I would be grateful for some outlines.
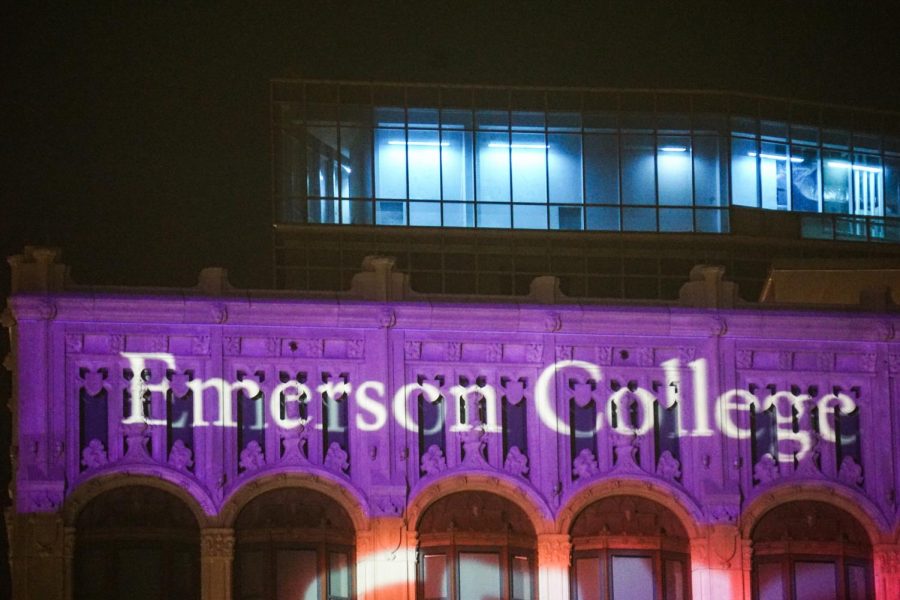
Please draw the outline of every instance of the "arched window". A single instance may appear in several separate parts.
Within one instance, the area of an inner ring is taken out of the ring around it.
[[[419,548],[417,597],[421,600],[468,600],[477,599],[532,600],[536,597],[535,586],[535,558],[536,536],[532,524],[523,510],[511,502],[495,494],[474,491],[454,493],[438,500],[425,511],[418,524]]]
[[[331,498],[316,491],[298,488],[283,488],[267,492],[249,502],[240,512],[235,523],[236,546],[234,584],[236,600],[348,600],[354,597],[354,560],[355,530],[348,514]]]
[[[572,599],[577,600],[608,600],[626,598],[630,600],[682,600],[690,597],[688,536],[682,524],[673,512],[652,500],[630,496],[614,496],[589,504],[575,519],[570,530],[573,550],[572,569]]]
[[[751,535],[753,544],[753,597],[759,600],[861,600],[874,597],[871,543],[865,530],[857,520],[845,511],[826,503],[810,501],[795,501],[780,505],[767,512],[755,526]]]
[[[170,598],[199,599],[199,532],[196,520],[190,509],[178,498],[164,491],[148,486],[130,486],[109,491],[92,500],[80,513],[76,522],[75,571],[74,581],[75,599],[124,598],[131,600],[162,600]]]

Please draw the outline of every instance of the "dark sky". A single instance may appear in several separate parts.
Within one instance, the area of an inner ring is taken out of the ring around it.
[[[54,7],[6,7],[2,16],[3,106],[3,147],[0,225],[4,255],[17,251],[27,242],[62,246],[77,282],[192,285],[200,267],[214,264],[229,268],[236,286],[264,287],[270,283],[270,239],[268,79],[283,76],[375,80],[728,89],[893,109],[900,108],[898,22],[886,3],[752,2],[693,4],[674,1],[654,4],[627,2],[573,8],[561,3],[448,3],[453,9],[432,3],[246,3],[239,9],[205,6],[134,9],[131,3],[59,3]],[[9,276],[4,263],[0,271],[4,290]]]

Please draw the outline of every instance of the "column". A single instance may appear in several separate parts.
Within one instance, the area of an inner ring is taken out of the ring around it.
[[[370,519],[370,529],[357,532],[357,597],[361,600],[413,600],[415,596],[417,557],[417,534],[408,530],[403,519],[399,517],[377,517]]]
[[[571,542],[568,534],[541,534],[537,536],[538,552],[538,599],[543,600],[569,600],[570,596],[569,585],[569,572],[571,557]]]
[[[900,544],[877,544],[873,549],[875,596],[876,600],[892,600],[900,598]]]
[[[74,571],[74,554],[76,539],[76,529],[73,527],[65,527],[63,535],[64,581],[64,594],[63,596],[65,600],[72,600],[74,596],[74,580],[75,576]]]
[[[12,522],[12,533],[10,547],[13,598],[39,598],[43,600],[61,600],[64,596],[66,586],[64,582],[68,574],[65,569],[64,534],[61,516],[54,513],[14,514],[6,523]]]
[[[735,525],[727,524],[712,525],[700,536],[690,540],[692,580],[692,595],[695,600],[750,599],[750,542],[741,538],[739,529]]]
[[[234,533],[232,528],[206,528],[201,530],[201,600],[232,600],[232,567],[234,556]]]

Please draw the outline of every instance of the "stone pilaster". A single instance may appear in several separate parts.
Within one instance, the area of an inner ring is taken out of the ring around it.
[[[568,534],[540,534],[537,541],[538,545],[538,597],[542,600],[569,600],[570,596],[569,585],[570,580],[571,542]]]
[[[357,532],[356,560],[357,564],[357,599],[362,600],[413,600],[415,596],[417,549],[417,537],[415,532],[409,531],[403,519],[399,517],[378,517],[371,520],[369,529]]]
[[[875,600],[893,600],[900,597],[900,544],[878,544],[873,549],[875,585]]]
[[[232,567],[234,556],[234,545],[235,541],[233,529],[228,528],[206,528],[201,530],[201,600],[232,600]]]
[[[718,600],[722,598],[729,598],[733,599],[750,598],[750,543],[742,539],[738,528],[731,524],[718,524],[708,527],[701,536],[690,540],[692,580],[692,595],[695,600]]]
[[[74,558],[76,539],[76,529],[73,527],[65,527],[63,534],[63,556],[65,569],[64,572],[64,595],[65,600],[73,600],[74,594],[74,589],[75,567]]]
[[[32,513],[30,514],[15,514],[9,519],[12,523],[10,547],[13,587],[13,598],[24,600],[34,598],[45,600],[62,600],[65,596],[66,580],[64,541],[64,529],[62,519],[57,513]]]

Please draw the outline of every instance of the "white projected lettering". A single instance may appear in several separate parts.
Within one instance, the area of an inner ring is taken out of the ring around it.
[[[660,364],[665,384],[657,393],[636,385],[619,387],[604,398],[596,397],[595,433],[607,425],[616,434],[642,436],[653,430],[655,406],[674,410],[678,436],[711,436],[715,432],[710,423],[725,437],[742,440],[753,437],[749,415],[751,411],[773,414],[778,461],[788,462],[801,459],[814,447],[813,428],[824,442],[836,443],[835,413],[849,414],[858,408],[853,398],[836,390],[818,398],[785,390],[768,389],[769,394],[761,398],[747,388],[722,391],[710,404],[707,360],[702,358],[689,362],[690,392],[684,394],[683,367],[677,358]],[[477,426],[486,433],[503,433],[499,418],[499,394],[493,385],[479,381],[477,385],[451,385],[445,394],[435,385],[425,382],[404,383],[391,396],[384,383],[372,379],[355,385],[345,380],[322,383],[314,393],[308,384],[292,379],[273,387],[266,403],[268,418],[255,417],[254,428],[273,424],[283,429],[305,427],[315,420],[314,427],[342,433],[349,426],[368,433],[384,428],[391,414],[398,425],[413,433],[419,433],[418,402],[445,402],[454,407],[456,418],[449,431],[466,432]],[[565,376],[583,378],[595,384],[606,377],[598,365],[582,360],[561,360],[542,369],[535,383],[533,400],[540,423],[561,435],[572,435],[572,425],[564,419],[572,391],[564,389]],[[150,411],[154,394],[165,397],[170,387],[164,371],[178,371],[173,354],[122,352],[132,372],[128,412],[122,423],[168,424]],[[195,379],[187,382],[193,396],[193,427],[237,427],[233,412],[233,396],[240,390],[252,399],[264,392],[258,383],[248,379],[232,382],[215,377],[207,380]],[[357,409],[354,420],[341,421],[338,403],[352,400]],[[314,398],[325,398],[318,418],[301,417],[303,404],[308,415]],[[205,414],[207,392],[216,396],[216,415]],[[444,411],[438,411],[437,421],[425,434],[439,433],[444,425]],[[599,394],[599,386],[594,385],[591,394]]]

